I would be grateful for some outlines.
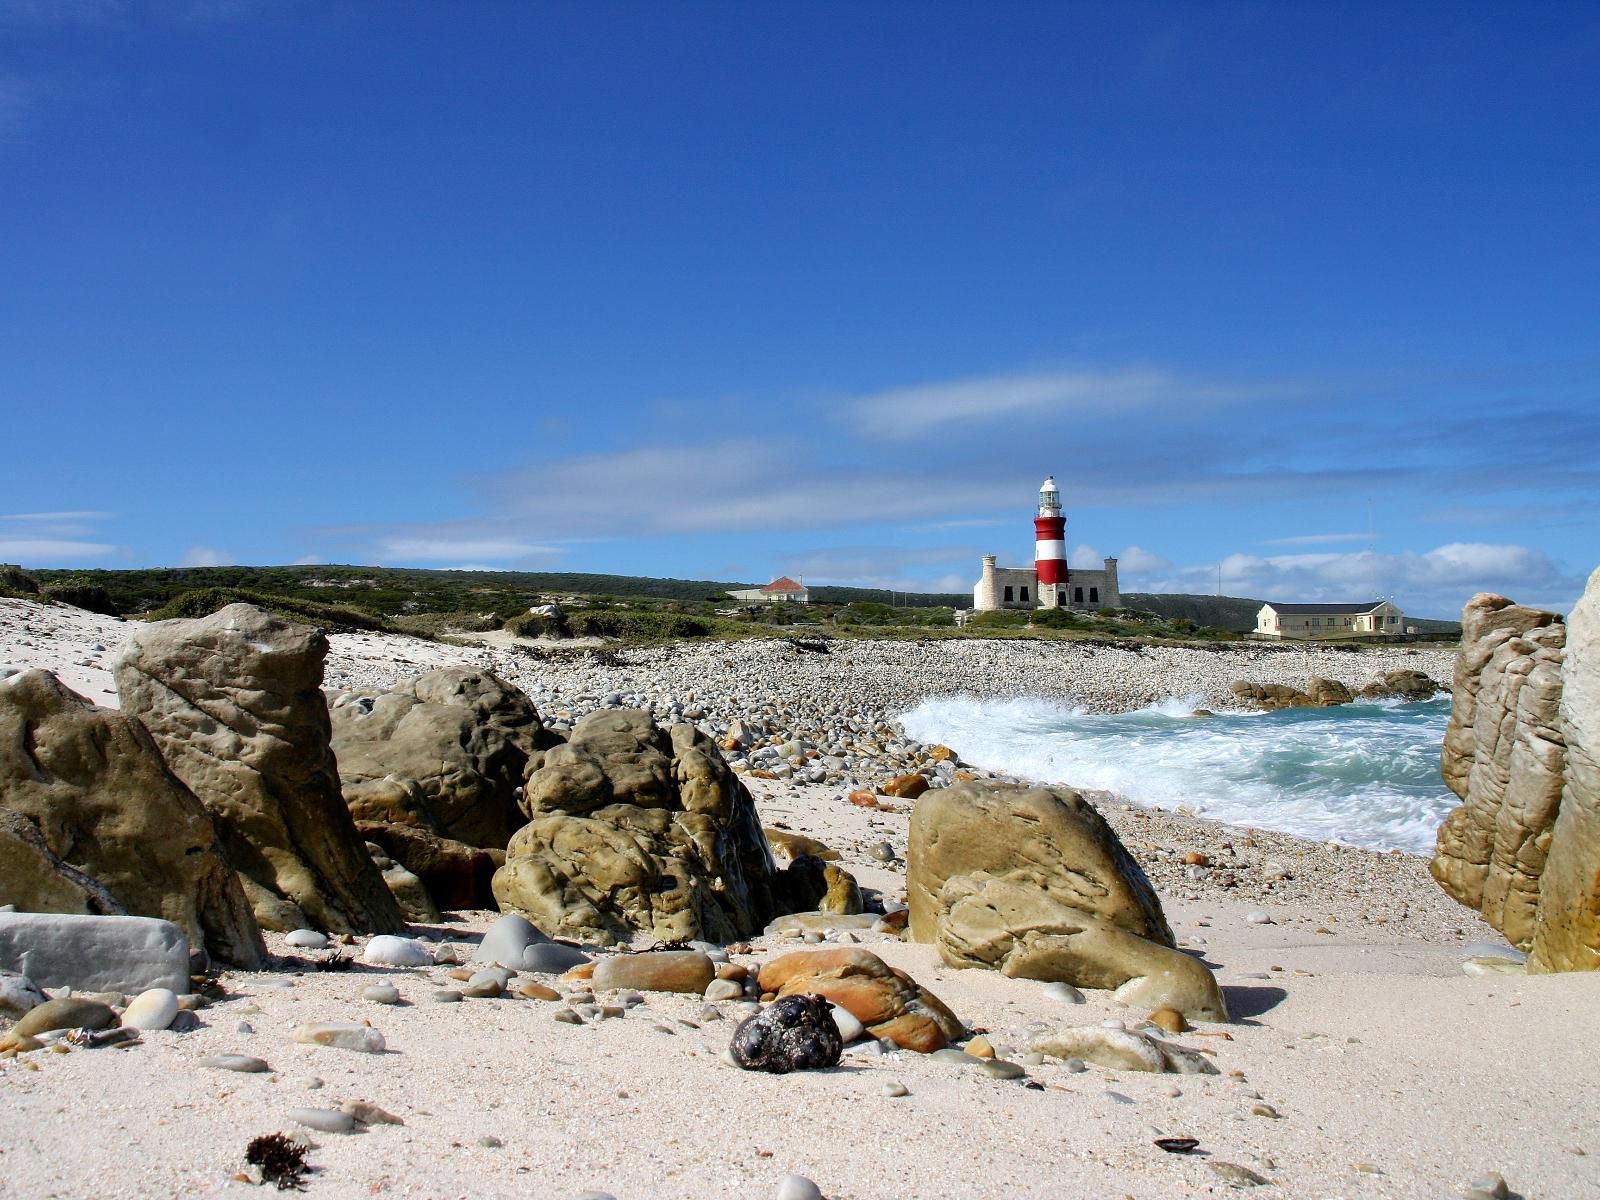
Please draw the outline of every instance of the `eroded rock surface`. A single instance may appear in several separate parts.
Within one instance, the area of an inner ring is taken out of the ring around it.
[[[1074,790],[972,782],[926,794],[913,813],[907,855],[911,938],[937,945],[942,959],[951,966],[995,969],[1009,975],[1090,987],[1126,989],[1131,1002],[1173,1006],[1194,1020],[1227,1020],[1227,1010],[1220,991],[1205,965],[1176,949],[1159,901],[1144,874],[1096,809]]]
[[[198,799],[167,769],[153,739],[140,722],[119,711],[95,707],[43,670],[30,670],[0,681],[0,805],[24,823],[10,822],[3,837],[11,849],[0,851],[0,895],[25,910],[96,915],[131,914],[173,922],[195,949],[202,947],[215,959],[246,968],[260,965],[266,950],[237,877],[224,858],[214,821]],[[49,856],[82,873],[79,877],[53,869],[28,833],[35,828]]]
[[[560,741],[543,728],[535,706],[522,691],[491,673],[466,667],[446,667],[425,674],[382,694],[338,696],[331,708],[332,739],[345,799],[357,820],[417,826],[470,846],[503,849],[525,818],[515,800],[532,758]]]
[[[753,935],[777,912],[776,870],[750,795],[725,764],[715,744],[690,724],[657,727],[646,712],[610,709],[588,715],[573,728],[570,742],[551,748],[526,780],[523,802],[530,820],[512,838],[492,888],[503,910],[521,912],[549,936],[604,943],[645,931],[661,941],[693,939],[728,942]]]
[[[404,927],[402,915],[355,829],[342,797],[330,740],[328,708],[320,688],[328,641],[321,630],[287,621],[247,604],[234,604],[202,619],[164,621],[135,627],[117,658],[115,673],[124,712],[147,725],[168,766],[215,816],[227,859],[236,869],[260,925],[281,931],[307,927],[350,933],[394,931]]]

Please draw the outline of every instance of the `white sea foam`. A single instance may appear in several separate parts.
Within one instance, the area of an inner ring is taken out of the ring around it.
[[[1420,704],[1386,701],[1265,713],[1219,712],[1209,719],[1191,716],[1199,697],[1173,697],[1135,712],[1104,715],[1037,699],[986,701],[960,696],[927,700],[900,719],[908,734],[924,742],[943,742],[974,765],[1024,778],[1112,792],[1138,804],[1181,807],[1221,821],[1274,829],[1294,835],[1378,849],[1431,853],[1438,824],[1457,801],[1439,778],[1439,755],[1449,710],[1448,697]]]

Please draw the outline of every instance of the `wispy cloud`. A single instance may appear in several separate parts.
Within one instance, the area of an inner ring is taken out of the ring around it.
[[[1219,404],[1236,403],[1266,395],[1287,395],[1301,389],[1286,383],[1236,383],[1202,380],[1152,368],[1093,369],[1063,370],[1021,374],[1003,374],[895,388],[856,398],[843,406],[852,427],[870,437],[899,440],[919,437],[936,428],[953,424],[986,424],[998,419],[1032,415],[1089,417],[1145,410],[1194,409]]]
[[[1311,534],[1268,539],[1264,539],[1260,544],[1268,546],[1290,546],[1352,543],[1372,540],[1373,534],[1355,532],[1339,533]]]
[[[113,545],[64,539],[6,537],[0,534],[0,561],[16,562],[25,566],[77,561],[84,559],[102,558],[115,554],[118,548]]]
[[[73,521],[96,521],[110,518],[114,514],[102,511],[79,510],[77,511],[65,511],[0,514],[0,521],[27,521],[50,522]]]
[[[237,557],[229,552],[202,545],[193,545],[186,550],[177,565],[181,567],[214,567],[237,564]]]
[[[377,550],[382,560],[387,562],[473,564],[484,562],[514,562],[559,556],[559,548],[515,540],[486,538],[459,538],[432,536],[389,536],[378,539]]]

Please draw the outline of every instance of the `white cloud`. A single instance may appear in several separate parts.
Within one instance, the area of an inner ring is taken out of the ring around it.
[[[1150,552],[1135,544],[1127,547],[1119,557],[1119,578],[1125,579],[1129,575],[1169,570],[1173,564],[1161,555]]]
[[[478,562],[496,561],[501,562],[558,555],[560,551],[553,547],[513,540],[415,536],[393,536],[380,539],[378,544],[379,552],[385,560],[441,562],[462,563],[472,559],[476,568]]]
[[[1069,567],[1074,567],[1082,569],[1099,569],[1103,567],[1104,557],[1097,548],[1089,544],[1080,544],[1071,550],[1068,557]]]
[[[890,389],[851,400],[846,409],[851,427],[871,437],[894,439],[916,438],[937,427],[957,423],[969,424],[1032,414],[1088,416],[1121,413],[1137,409],[1165,409],[1180,406],[1190,412],[1208,404],[1237,402],[1267,394],[1284,396],[1296,389],[1286,384],[1237,384],[1203,381],[1152,368],[1052,370],[1025,374],[1002,374]]]
[[[103,557],[116,553],[117,547],[112,545],[63,539],[12,537],[0,537],[0,560],[25,565]]]
[[[290,565],[296,565],[305,566],[322,564],[325,560],[320,556],[313,554],[309,554],[294,559]]]
[[[115,514],[109,512],[84,510],[86,511],[68,511],[0,514],[0,520],[7,521],[53,522],[74,521],[94,521],[107,519]]]
[[[236,564],[237,558],[229,552],[202,545],[194,545],[187,549],[178,563],[179,567],[213,567]]]

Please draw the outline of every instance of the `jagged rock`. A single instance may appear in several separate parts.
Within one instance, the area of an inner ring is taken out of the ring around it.
[[[435,906],[442,910],[491,909],[495,906],[491,884],[494,873],[504,861],[504,852],[485,850],[440,836],[419,827],[356,821],[357,831],[367,842],[378,846],[385,854],[421,880]]]
[[[442,920],[442,915],[435,905],[421,879],[386,854],[381,846],[366,842],[366,848],[374,863],[379,869],[386,884],[408,922],[423,924],[431,924]]]
[[[115,673],[124,711],[148,727],[172,772],[190,788],[215,818],[227,859],[237,869],[258,921],[267,928],[290,930],[308,926],[340,932],[378,932],[402,929],[404,919],[357,833],[339,790],[337,768],[330,745],[328,708],[320,689],[327,642],[322,630],[286,621],[247,604],[233,604],[203,619],[163,621],[135,627],[116,660]]]
[[[1171,1007],[1192,1020],[1227,1021],[1226,1003],[1212,973],[1197,959],[1054,900],[1033,883],[993,877],[985,872],[953,877],[945,883],[941,899],[947,910],[937,924],[936,941],[943,960],[954,965],[990,967],[1008,976],[1070,983],[1079,987],[1116,989],[1115,999],[1136,1007]]]
[[[1076,791],[968,781],[925,795],[914,810],[910,831],[907,884],[912,940],[934,943],[949,966],[997,969],[1008,975],[1098,988],[1116,988],[1125,1002],[1178,1008],[1192,1019],[1227,1020],[1225,1001],[1210,972],[1197,960],[1176,950],[1160,903],[1144,874],[1097,811]]]
[[[116,710],[97,708],[42,670],[29,670],[0,681],[0,807],[37,829],[48,852],[83,875],[75,878],[56,873],[54,885],[35,875],[37,891],[24,887],[15,873],[48,868],[23,824],[8,821],[7,850],[0,850],[0,896],[22,907],[42,911],[155,917],[175,923],[192,946],[223,962],[250,969],[263,962],[266,950],[238,880],[223,855],[215,824],[203,805],[166,767],[154,741],[140,722]]]
[[[68,864],[51,850],[37,824],[29,818],[8,808],[0,808],[0,895],[20,911],[96,915],[126,915],[126,910],[99,881]]]
[[[418,826],[471,846],[504,849],[513,831],[525,822],[514,795],[526,775],[529,759],[561,741],[544,729],[535,707],[522,691],[491,673],[466,667],[446,667],[423,675],[377,696],[341,695],[331,707],[332,740],[345,799],[357,820]]]
[[[662,941],[698,939],[724,943],[753,935],[775,914],[775,867],[749,793],[729,769],[712,741],[690,724],[657,727],[646,712],[605,709],[585,716],[573,729],[570,742],[547,750],[542,766],[528,774],[523,802],[531,820],[509,842],[505,864],[494,876],[493,890],[502,910],[521,912],[548,935],[605,943],[643,931]]]
[[[1394,698],[1410,701],[1428,700],[1444,689],[1429,676],[1419,671],[1402,669],[1386,672],[1381,678],[1363,687],[1358,694],[1364,698]]]
[[[875,1037],[886,1038],[907,1049],[929,1054],[966,1035],[963,1024],[940,1000],[903,971],[891,967],[870,951],[857,947],[842,947],[824,950],[792,952],[769,961],[761,969],[757,981],[763,992],[775,992],[781,997],[797,995],[817,995],[842,1008],[862,1023]]]
[[[1242,703],[1254,708],[1269,711],[1295,707],[1324,707],[1349,703],[1353,698],[1347,687],[1338,681],[1314,676],[1305,692],[1284,684],[1237,681],[1231,685],[1232,694]]]
[[[796,912],[815,911],[834,914],[849,915],[862,913],[864,905],[858,883],[850,873],[834,863],[828,863],[812,855],[800,855],[780,874],[780,887],[785,907]]]
[[[1567,628],[1556,614],[1517,605],[1487,593],[1474,596],[1462,611],[1463,634],[1453,681],[1452,713],[1445,735],[1441,766],[1445,782],[1464,801],[1441,825],[1430,871],[1449,895],[1479,912],[1513,944],[1526,951],[1532,945],[1544,871],[1564,785],[1566,737],[1560,711]]]
[[[1569,617],[1559,716],[1566,744],[1565,783],[1542,877],[1535,933],[1529,960],[1530,973],[1600,969],[1600,573],[1598,569],[1590,578],[1584,595]]]

